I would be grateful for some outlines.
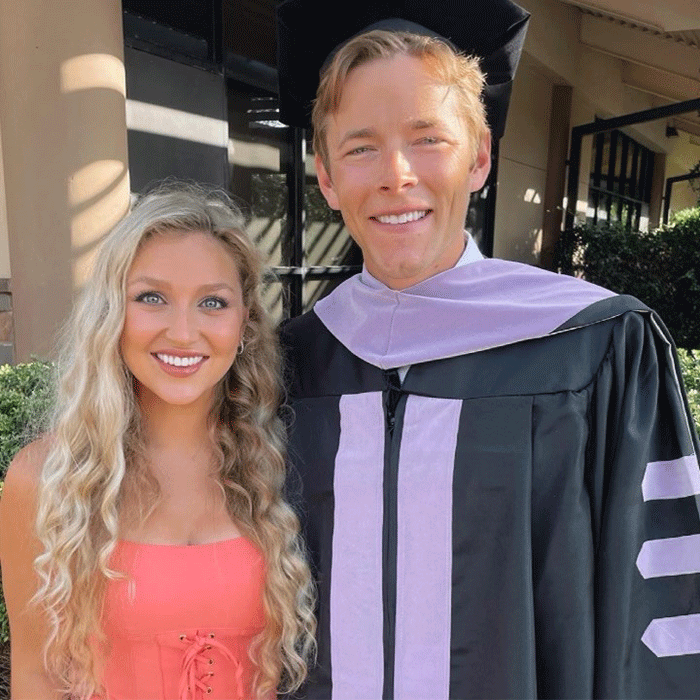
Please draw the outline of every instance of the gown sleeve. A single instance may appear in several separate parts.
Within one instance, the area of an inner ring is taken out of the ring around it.
[[[700,698],[700,543],[698,441],[684,391],[674,345],[661,321],[652,313],[628,313],[614,327],[610,348],[592,386],[585,477],[591,512],[593,571],[593,696],[599,698]]]

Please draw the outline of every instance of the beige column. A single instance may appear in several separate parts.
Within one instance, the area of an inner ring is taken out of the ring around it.
[[[23,362],[33,355],[48,357],[56,331],[68,315],[74,291],[81,285],[97,242],[127,209],[129,193],[125,113],[125,88],[121,4],[120,0],[1,0],[0,5],[0,121],[2,140],[16,359]]]
[[[549,143],[546,180],[543,204],[544,205],[542,243],[540,258],[540,266],[546,269],[553,269],[556,250],[560,235],[563,214],[562,203],[565,194],[566,170],[570,129],[572,98],[573,89],[567,85],[553,85],[552,92]]]
[[[650,196],[649,221],[649,228],[650,230],[658,227],[662,218],[661,215],[665,187],[666,153],[654,153],[654,165]]]

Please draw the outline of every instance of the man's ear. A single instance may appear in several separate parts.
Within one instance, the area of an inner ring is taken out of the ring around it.
[[[331,209],[338,210],[340,209],[339,202],[331,178],[324,165],[320,155],[316,154],[315,157],[315,164],[319,186],[327,202]]]
[[[470,191],[475,192],[481,189],[485,183],[490,171],[491,165],[491,135],[488,130],[482,139],[477,151],[476,158],[470,176]]]

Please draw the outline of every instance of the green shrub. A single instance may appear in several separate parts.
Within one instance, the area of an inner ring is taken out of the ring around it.
[[[35,435],[39,429],[49,402],[49,389],[51,382],[52,366],[48,363],[42,362],[15,365],[0,365],[0,496],[2,488],[2,481],[10,462],[18,450]],[[0,645],[9,642],[9,629],[5,605],[0,580]]]
[[[700,434],[700,350],[690,351],[679,348],[678,352],[681,369],[691,411],[698,434]]]
[[[631,294],[659,313],[664,320],[677,344],[682,347],[700,347],[700,207],[679,212],[671,224],[646,233],[629,231],[616,224],[602,226],[580,225],[562,234],[558,264],[562,271],[579,275],[589,281],[622,294]]]
[[[2,587],[0,579],[0,645],[5,644],[9,642],[9,622],[6,609]]]
[[[700,206],[676,213],[670,225],[660,228],[660,235],[668,252],[666,263],[668,270],[667,275],[672,286],[672,301],[674,324],[672,334],[681,347],[700,348]]]
[[[2,581],[0,577],[0,646],[9,642],[9,625],[2,587]],[[0,498],[2,495],[2,483],[0,480]]]
[[[31,439],[40,428],[42,419],[48,406],[52,367],[49,363],[41,362],[14,365],[0,365],[0,480],[3,479],[10,462],[19,449]]]

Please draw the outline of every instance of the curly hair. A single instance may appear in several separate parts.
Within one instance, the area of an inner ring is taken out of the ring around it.
[[[485,107],[481,97],[485,79],[477,58],[463,55],[440,39],[404,31],[390,31],[378,29],[358,35],[341,46],[322,73],[312,113],[314,151],[320,156],[326,170],[330,172],[326,134],[328,117],[339,110],[343,89],[350,73],[355,69],[371,61],[405,55],[421,59],[439,83],[455,89],[458,96],[458,102],[468,133],[473,135],[472,144],[472,157],[476,156],[477,149],[488,130]]]
[[[314,589],[301,542],[297,517],[283,498],[285,475],[284,431],[279,412],[282,400],[277,339],[260,299],[262,265],[257,252],[243,231],[243,217],[225,194],[208,192],[194,185],[169,184],[145,195],[106,237],[97,256],[92,275],[75,306],[65,330],[59,362],[55,407],[49,427],[50,447],[40,478],[37,532],[45,550],[35,560],[40,585],[34,600],[45,608],[50,626],[45,651],[46,667],[71,696],[88,697],[101,689],[100,660],[94,652],[96,641],[103,639],[100,617],[107,580],[125,576],[108,565],[120,531],[119,511],[125,492],[143,494],[139,517],[146,517],[159,499],[159,487],[144,465],[140,415],[133,388],[133,377],[120,357],[119,340],[125,317],[126,276],[142,243],[155,235],[206,232],[222,243],[236,260],[249,319],[244,332],[245,348],[218,385],[209,421],[209,434],[219,461],[219,480],[229,512],[249,538],[262,550],[266,561],[264,600],[267,624],[249,651],[257,669],[254,691],[261,697],[276,688],[289,693],[301,685],[314,649]]]

